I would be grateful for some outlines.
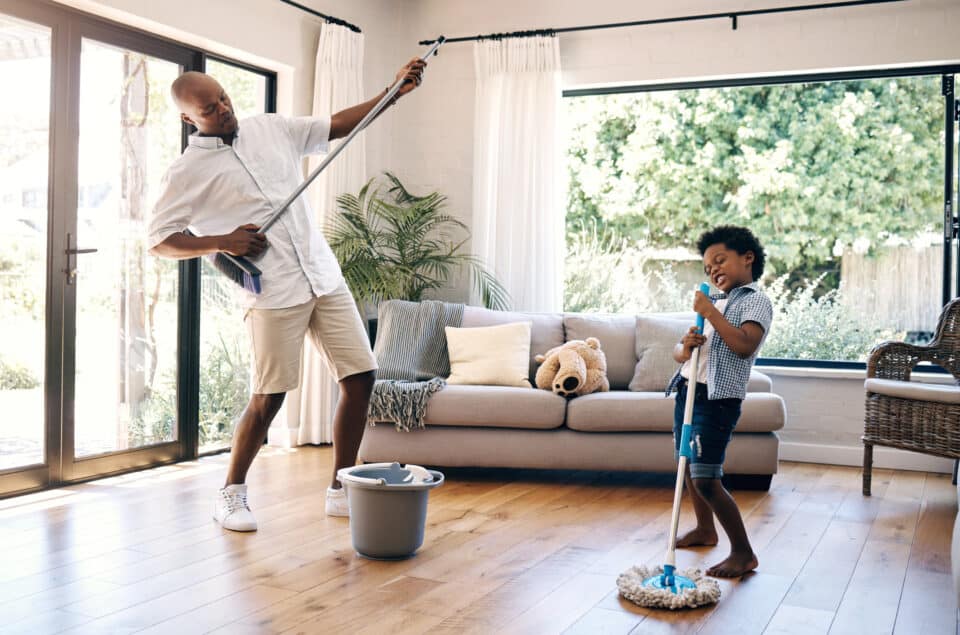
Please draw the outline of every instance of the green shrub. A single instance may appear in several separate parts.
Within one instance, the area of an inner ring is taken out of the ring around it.
[[[218,443],[231,438],[234,424],[239,417],[249,398],[249,371],[247,357],[243,351],[239,340],[231,344],[221,337],[202,356],[199,399],[200,446]],[[150,443],[171,437],[176,424],[177,413],[175,380],[171,371],[167,376],[161,378],[159,385],[141,405],[131,424],[129,434],[131,443],[138,444]]]
[[[0,390],[11,390],[32,389],[37,387],[41,384],[39,380],[30,369],[16,361],[11,361],[0,357]]]
[[[601,235],[592,227],[582,229],[569,237],[565,276],[565,310],[575,312],[635,313],[692,310],[693,278],[684,281],[669,262],[650,260],[645,244],[631,244],[610,234]],[[823,274],[792,289],[788,287],[788,276],[784,275],[767,284],[765,289],[773,304],[774,316],[770,334],[761,351],[762,357],[810,360],[841,360],[864,361],[870,350],[882,340],[902,339],[903,333],[866,326],[864,317],[843,301],[843,289],[825,289]]]
[[[843,287],[824,292],[822,286],[823,276],[810,280],[793,290],[787,288],[787,276],[780,276],[767,285],[766,291],[773,304],[774,311],[773,326],[761,352],[762,357],[813,360],[832,360],[865,361],[870,350],[878,343],[885,340],[902,339],[903,334],[896,333],[892,330],[866,326],[865,316],[854,313],[842,300]]]
[[[681,284],[680,277],[671,263],[650,258],[648,246],[642,243],[631,244],[611,232],[599,233],[594,223],[569,236],[565,262],[564,310],[570,312],[637,313],[692,310],[692,296],[684,290],[693,286]]]
[[[199,402],[200,446],[217,443],[231,438],[234,425],[248,401],[250,394],[248,357],[240,343],[239,337],[229,344],[224,338],[220,337],[203,358],[201,374]]]

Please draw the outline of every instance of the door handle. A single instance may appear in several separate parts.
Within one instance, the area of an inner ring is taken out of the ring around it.
[[[72,285],[76,279],[77,271],[75,264],[75,256],[81,254],[95,253],[99,250],[94,248],[82,249],[71,247],[72,235],[68,232],[67,237],[65,253],[67,256],[67,267],[63,271],[67,276],[67,284]]]

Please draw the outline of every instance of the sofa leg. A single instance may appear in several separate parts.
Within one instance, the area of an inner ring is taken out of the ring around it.
[[[952,483],[953,485],[957,485],[958,477],[958,467],[960,467],[960,459],[956,459],[954,465]]]
[[[865,496],[871,496],[872,469],[873,457],[873,445],[865,442],[864,444],[863,465],[863,475],[862,494]]]
[[[725,474],[722,479],[722,483],[728,489],[735,490],[768,491],[772,481],[772,474]]]

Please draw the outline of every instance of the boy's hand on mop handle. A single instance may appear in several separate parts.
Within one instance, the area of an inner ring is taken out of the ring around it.
[[[696,326],[691,326],[687,334],[684,335],[680,342],[683,349],[683,361],[689,360],[692,355],[693,350],[703,345],[706,341],[706,337],[699,333]]]
[[[702,292],[698,290],[695,293],[695,298],[693,308],[694,311],[704,317],[705,320],[709,320],[710,315],[716,308],[710,298]]]

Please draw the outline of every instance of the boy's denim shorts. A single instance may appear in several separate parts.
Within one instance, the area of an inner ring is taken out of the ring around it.
[[[741,413],[741,399],[733,398],[712,400],[708,399],[707,384],[697,383],[691,434],[692,457],[689,461],[691,478],[722,478],[722,466],[725,456],[725,451]],[[674,434],[675,458],[679,461],[679,449],[688,383],[685,379],[680,385],[676,398],[674,414]]]

